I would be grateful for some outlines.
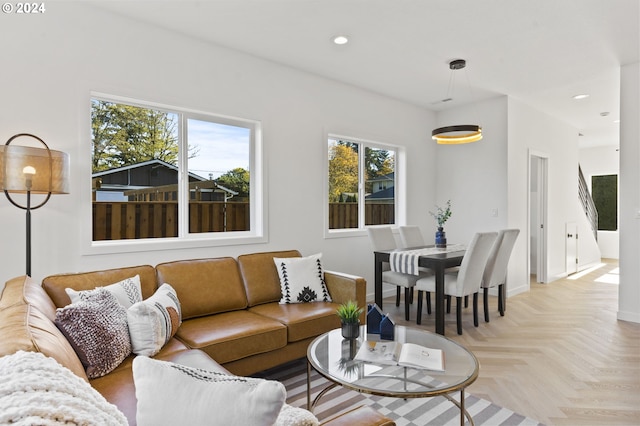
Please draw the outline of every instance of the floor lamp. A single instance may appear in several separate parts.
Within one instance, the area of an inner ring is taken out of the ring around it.
[[[6,142],[4,146],[0,146],[0,185],[8,200],[15,206],[26,211],[26,274],[31,276],[31,211],[39,208],[46,204],[52,194],[65,194],[69,193],[68,187],[69,183],[69,159],[68,154],[58,151],[50,150],[46,143],[40,138],[32,134],[21,133],[13,136]],[[37,147],[17,145],[10,145],[17,138],[29,138],[34,139],[43,147]],[[26,205],[22,205],[13,199],[11,194],[26,194]],[[38,204],[32,205],[32,194],[41,194],[45,196],[44,200]]]

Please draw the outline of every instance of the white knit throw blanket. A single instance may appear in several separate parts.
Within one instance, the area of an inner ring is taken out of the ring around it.
[[[46,357],[42,353],[21,351],[0,358],[0,424],[27,425],[128,425],[126,418],[115,406],[111,404],[85,381],[66,368],[57,363],[53,358]]]

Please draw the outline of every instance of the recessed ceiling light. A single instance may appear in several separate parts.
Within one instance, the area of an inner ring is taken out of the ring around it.
[[[338,45],[342,45],[347,44],[349,40],[347,36],[343,35],[338,35],[333,38],[333,42]]]
[[[591,95],[587,94],[578,94],[573,96],[573,99],[578,100],[584,99],[589,97]]]

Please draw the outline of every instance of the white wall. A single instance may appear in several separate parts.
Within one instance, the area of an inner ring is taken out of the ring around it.
[[[640,246],[640,97],[640,62],[621,67],[621,112],[620,135],[620,221],[619,225],[620,235],[620,274],[618,319],[640,323],[640,264],[639,260]]]
[[[33,212],[33,275],[37,280],[54,273],[92,270],[140,264],[156,264],[168,260],[220,256],[233,256],[250,252],[297,248],[305,255],[323,251],[326,268],[364,276],[368,281],[370,294],[373,287],[373,254],[366,234],[350,238],[323,239],[324,181],[323,156],[327,131],[398,145],[410,153],[406,166],[409,220],[425,227],[428,219],[426,212],[435,201],[435,148],[430,140],[430,132],[435,124],[435,115],[431,112],[374,94],[189,38],[102,12],[87,4],[59,2],[43,16],[3,16],[0,37],[8,42],[3,44],[0,80],[4,83],[0,100],[0,140],[6,140],[15,133],[30,132],[42,137],[52,148],[69,153],[71,158],[71,194],[52,197],[47,206]],[[263,123],[266,192],[268,197],[268,242],[262,244],[93,255],[83,255],[84,224],[90,223],[86,213],[90,202],[90,134],[89,101],[91,90],[208,112],[259,120]],[[5,201],[0,201],[0,235],[1,282],[24,273],[24,212]]]
[[[586,182],[591,192],[591,176],[602,175],[620,174],[620,158],[617,146],[602,146],[600,147],[587,148],[579,150],[579,160]],[[619,259],[619,231],[598,231],[598,244],[603,258]]]
[[[523,235],[514,249],[514,253],[520,258],[529,259],[529,251],[530,231],[528,227],[529,208],[528,199],[530,189],[528,181],[529,165],[529,155],[531,151],[542,154],[548,158],[547,241],[547,271],[548,281],[552,281],[566,275],[565,223],[570,222],[577,222],[575,204],[578,185],[578,131],[571,126],[543,112],[537,110],[513,98],[508,99],[508,193],[509,227],[517,227],[523,231]],[[509,277],[518,281],[525,280],[527,289],[529,285],[528,269],[514,270],[510,264]]]

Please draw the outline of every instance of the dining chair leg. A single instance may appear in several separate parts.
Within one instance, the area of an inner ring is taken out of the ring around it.
[[[478,327],[478,299],[479,293],[477,292],[473,294],[473,308],[474,326],[477,327]]]
[[[399,286],[397,286],[396,291],[396,307],[398,307],[400,303],[401,293],[401,287]]]
[[[457,311],[456,313],[457,331],[458,335],[462,335],[462,297],[456,297],[456,307]]]
[[[415,288],[411,287],[410,298],[410,303],[413,304],[414,302],[414,289]]]
[[[464,295],[464,307],[467,308],[468,308],[469,298],[467,294],[465,297]]]
[[[412,288],[405,288],[404,295],[405,293],[405,320],[409,322],[410,316],[410,312],[411,298]]]
[[[498,305],[499,311],[501,316],[504,316],[504,313],[506,309],[506,305],[505,288],[504,284],[500,284],[498,287]]]
[[[489,293],[489,288],[485,287],[483,290],[483,299],[484,315],[484,319],[486,323],[490,322],[489,315],[488,299]],[[499,305],[500,303],[500,298],[499,300]]]
[[[450,313],[451,309],[451,297],[447,295],[446,297],[447,301],[447,305],[446,310],[447,313]]]
[[[418,300],[417,301],[417,315],[416,322],[419,326],[421,324],[422,308],[423,291],[419,290],[417,296]],[[428,304],[428,310],[429,308],[429,302]],[[426,299],[429,301],[430,298]],[[427,292],[428,296],[429,292]]]
[[[431,315],[432,311],[431,304],[431,296],[430,292],[427,291],[426,293],[427,309],[427,314],[430,315]]]

